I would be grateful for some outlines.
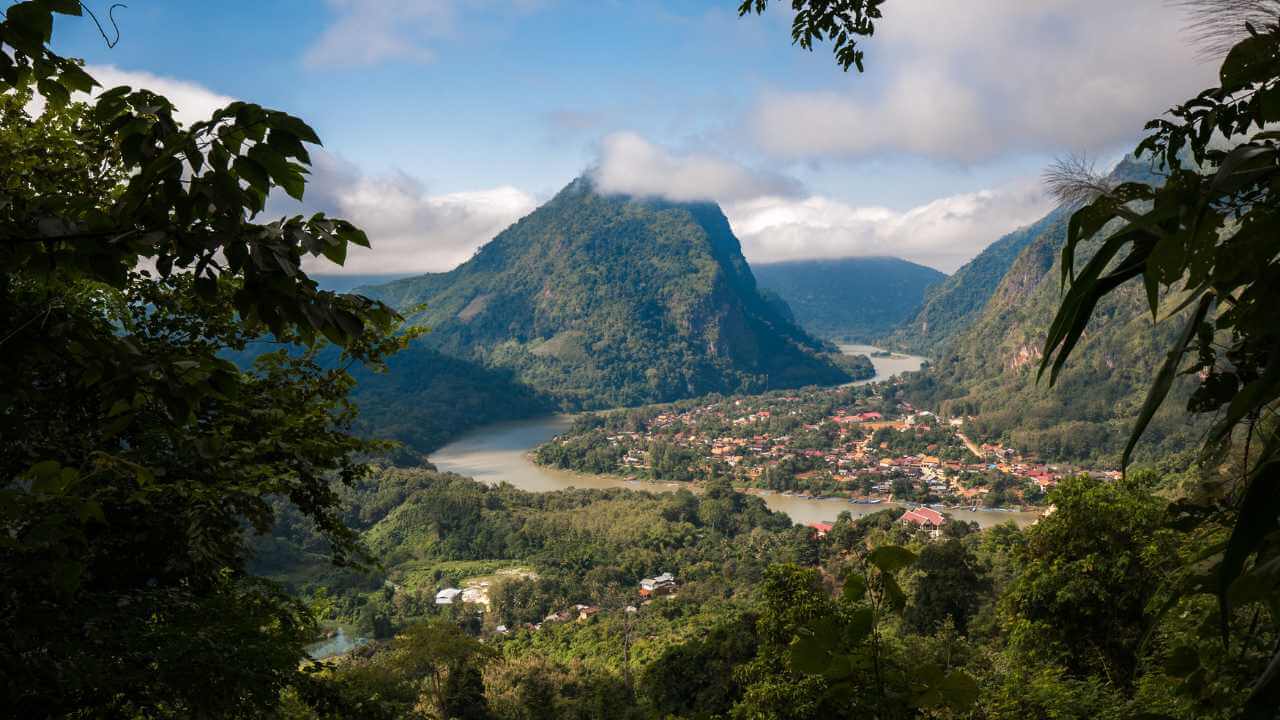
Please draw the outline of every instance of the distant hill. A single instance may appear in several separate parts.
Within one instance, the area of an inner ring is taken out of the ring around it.
[[[805,333],[786,317],[782,307],[763,298],[720,207],[709,203],[676,203],[596,193],[591,180],[579,178],[538,209],[503,232],[454,271],[408,278],[358,290],[408,312],[425,304],[411,319],[432,331],[396,360],[430,378],[431,362],[417,360],[421,353],[438,354],[466,362],[468,371],[502,373],[503,381],[561,409],[585,409],[668,401],[715,392],[730,393],[846,381],[851,375],[828,355],[835,349]],[[364,379],[356,399],[378,397],[376,412],[407,425],[418,421],[415,403],[389,388],[406,382],[394,372]],[[444,390],[471,394],[461,385]]]
[[[317,274],[313,273],[308,276],[317,282],[320,289],[344,293],[349,292],[358,287],[371,286],[390,282],[412,275],[410,273],[374,274]]]
[[[928,288],[947,279],[946,275],[934,269],[897,258],[884,257],[806,260],[752,265],[759,286],[774,292],[785,301],[802,327],[820,337],[836,341],[865,342],[881,337],[911,317],[922,305]]]
[[[986,300],[978,310],[947,316],[958,321],[934,349],[932,368],[914,381],[908,393],[916,400],[951,413],[978,416],[972,432],[984,438],[1003,439],[1048,459],[1116,463],[1118,458],[1176,322],[1153,326],[1142,288],[1134,284],[1104,299],[1055,387],[1035,380],[1046,334],[1061,299],[1060,266],[1070,208],[1058,208],[998,251],[1006,252],[1016,244],[1023,245],[1001,278],[987,292],[985,276],[981,279]],[[1189,424],[1177,398],[1173,398],[1157,418],[1140,450],[1140,457],[1160,457],[1189,446],[1198,430]],[[1142,164],[1130,158],[1121,162],[1112,175],[1117,179],[1157,183],[1161,179]],[[945,289],[953,298],[977,296],[958,286]],[[1083,258],[1097,245],[1081,248]]]

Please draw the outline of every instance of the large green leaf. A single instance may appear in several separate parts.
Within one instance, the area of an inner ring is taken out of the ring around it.
[[[904,547],[891,545],[883,545],[872,550],[867,557],[868,562],[875,566],[885,573],[893,573],[914,563],[917,555]]]
[[[1196,331],[1204,320],[1212,303],[1213,296],[1206,294],[1201,299],[1196,309],[1189,318],[1173,347],[1169,350],[1161,367],[1154,378],[1152,385],[1132,429],[1122,455],[1122,468],[1127,467],[1134,449],[1157,411],[1167,396],[1177,375],[1178,367],[1191,341],[1196,335]]]

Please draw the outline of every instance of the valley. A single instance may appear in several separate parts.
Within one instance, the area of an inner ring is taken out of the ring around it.
[[[888,3],[881,0],[660,0],[638,3],[329,0],[306,7],[228,0],[193,24],[182,4],[10,0],[0,21],[0,720],[1133,720],[1280,720],[1280,201],[1280,2]]]
[[[599,489],[610,488],[667,492],[692,486],[687,482],[639,480],[618,475],[571,471],[535,463],[531,457],[536,449],[570,430],[575,423],[575,416],[562,414],[544,418],[500,423],[474,430],[430,455],[430,462],[440,470],[470,477],[488,484],[507,483],[519,489],[534,492],[548,492],[573,488]],[[883,504],[854,504],[842,499],[805,497],[800,495],[763,490],[756,491],[770,509],[783,513],[799,524],[831,522],[844,511],[858,517],[899,505],[891,502]],[[1010,521],[1027,524],[1036,520],[1040,513],[1002,510],[976,510],[953,508],[947,512],[961,522],[975,522],[984,527]],[[893,378],[901,373],[918,370],[924,358],[909,356],[882,358],[871,356],[878,372],[874,377],[860,382],[864,384]],[[862,354],[876,351],[872,346],[843,346],[844,351]]]

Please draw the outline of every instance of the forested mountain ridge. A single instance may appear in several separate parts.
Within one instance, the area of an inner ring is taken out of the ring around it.
[[[1011,271],[1025,249],[1044,236],[1065,237],[1066,227],[1074,208],[1067,205],[1060,205],[1031,225],[1014,230],[995,241],[954,273],[929,289],[923,304],[909,321],[903,323],[883,340],[886,345],[931,356],[980,318],[987,305]],[[1148,168],[1130,156],[1126,156],[1113,170],[1108,179],[1115,182],[1139,181],[1150,182],[1154,177]],[[1019,271],[1024,272],[1029,268],[1024,264]],[[1056,247],[1061,249],[1061,239]]]
[[[710,203],[674,203],[598,193],[588,177],[574,180],[547,203],[500,234],[464,264],[447,273],[420,276],[360,290],[409,314],[412,322],[430,327],[430,333],[401,355],[430,350],[510,372],[514,381],[528,386],[565,408],[596,408],[664,401],[716,392],[734,392],[844,381],[849,375],[825,356],[831,349],[787,320],[779,306],[763,298],[721,209]]]
[[[1153,326],[1145,296],[1140,286],[1127,286],[1103,299],[1074,356],[1053,388],[1036,379],[1046,334],[1061,297],[1061,254],[1066,238],[1069,209],[1060,207],[1034,226],[1042,229],[1019,253],[980,311],[938,349],[933,367],[913,384],[916,399],[953,414],[974,416],[975,433],[986,438],[1000,439],[1049,459],[1119,462],[1119,454],[1143,402],[1152,377],[1175,328],[1169,323]],[[1196,428],[1174,402],[1159,413],[1139,450],[1139,457],[1163,456],[1194,444]],[[1111,174],[1112,180],[1157,183],[1162,179],[1145,164],[1126,157]],[[1082,246],[1083,254],[1091,254],[1097,243]]]
[[[885,343],[893,347],[930,356],[976,319],[1021,252],[1037,237],[1059,224],[1065,225],[1070,213],[1066,208],[1057,208],[1037,222],[1009,233],[993,243],[951,275],[929,289],[923,302],[911,319],[903,323],[888,336]]]
[[[931,268],[894,257],[852,257],[846,258],[790,261],[753,265],[758,284],[782,296],[794,313],[798,323],[808,331],[826,339],[850,341],[870,341],[892,330],[918,310],[925,298],[927,289],[945,280],[947,276]]]

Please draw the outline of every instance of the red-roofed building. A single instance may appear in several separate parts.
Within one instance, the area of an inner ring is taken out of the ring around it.
[[[946,518],[940,513],[932,509],[925,507],[921,507],[904,513],[900,519],[901,522],[915,525],[921,528],[930,530],[936,534],[941,526],[946,522]]]
[[[818,538],[823,538],[833,529],[834,525],[832,523],[818,522],[808,524],[814,530]]]

